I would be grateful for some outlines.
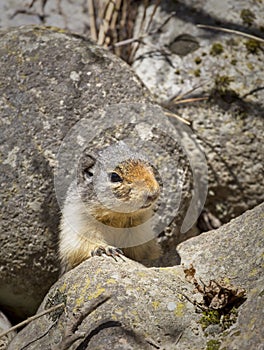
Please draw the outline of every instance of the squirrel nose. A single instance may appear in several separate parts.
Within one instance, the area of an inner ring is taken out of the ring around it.
[[[155,191],[157,192],[148,195],[147,197],[147,201],[149,202],[153,202],[158,198],[159,192],[160,191]]]
[[[145,200],[144,207],[148,207],[155,202],[156,198],[157,199],[159,195],[159,190],[155,190],[157,191],[153,191],[152,193],[148,193],[145,198]]]

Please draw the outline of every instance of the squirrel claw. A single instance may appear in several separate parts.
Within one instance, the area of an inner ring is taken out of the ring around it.
[[[122,257],[124,254],[122,250],[118,248],[109,246],[106,247],[100,246],[96,248],[91,252],[91,256],[100,256],[104,255],[111,256],[116,261],[117,261],[116,257],[118,257],[122,259],[124,261],[123,257]]]

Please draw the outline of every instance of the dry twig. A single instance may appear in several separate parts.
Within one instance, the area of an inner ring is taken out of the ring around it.
[[[96,15],[95,11],[94,2],[93,0],[88,0],[88,8],[89,16],[90,26],[91,38],[96,42],[98,38],[97,32],[96,21]]]
[[[264,39],[256,36],[239,31],[222,27],[213,26],[209,25],[198,24],[197,27],[200,28],[204,29],[208,29],[225,32],[228,33],[234,34],[258,41],[264,43]]]
[[[6,335],[12,331],[16,330],[21,327],[26,325],[34,320],[35,320],[43,316],[56,310],[60,308],[65,307],[65,305],[63,302],[52,307],[37,314],[28,318],[25,320],[3,332],[0,334],[0,338]]]
[[[173,104],[178,105],[176,104],[187,103],[196,102],[206,100],[209,98],[206,96],[204,97],[197,97],[185,99],[175,101]]]
[[[190,126],[191,124],[191,122],[185,119],[174,113],[168,112],[164,112],[165,115],[168,116],[176,118],[185,124],[186,124]]]

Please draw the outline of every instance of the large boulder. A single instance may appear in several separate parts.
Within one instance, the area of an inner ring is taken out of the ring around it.
[[[17,350],[26,346],[30,349],[104,349],[108,348],[115,349],[193,349],[260,349],[263,344],[263,251],[264,204],[252,210],[217,230],[202,234],[181,244],[179,250],[184,266],[179,266],[164,268],[147,268],[128,259],[116,261],[109,257],[95,257],[88,260],[66,274],[52,287],[41,305],[39,312],[61,303],[66,307],[52,312],[33,321],[16,336],[8,348],[10,350]],[[214,293],[209,309],[203,308],[210,297],[210,293]],[[225,301],[228,312],[217,316]],[[203,314],[196,306],[204,309]],[[197,283],[200,287],[198,294]]]
[[[130,101],[142,102],[146,100],[146,91],[127,65],[114,56],[90,43],[87,39],[70,34],[60,32],[60,30],[37,27],[5,29],[0,32],[0,53],[1,57],[0,70],[0,112],[1,134],[0,146],[1,220],[0,277],[1,281],[0,292],[0,303],[4,308],[20,317],[33,313],[52,283],[57,279],[59,266],[57,249],[58,239],[59,207],[56,199],[53,180],[55,160],[61,143],[67,132],[83,117],[108,104]]]
[[[206,205],[209,210],[223,222],[226,222],[264,201],[263,165],[264,91],[261,87],[264,79],[263,62],[264,58],[263,41],[256,41],[251,38],[220,31],[218,28],[223,27],[258,36],[262,38],[264,8],[262,4],[252,0],[248,1],[220,2],[217,5],[215,0],[208,0],[201,2],[185,1],[178,2],[167,0],[161,2],[156,9],[154,18],[151,22],[155,4],[150,4],[146,11],[145,28],[151,20],[150,33],[155,33],[143,36],[143,43],[139,47],[132,67],[144,83],[160,103],[167,105],[171,111],[189,120],[207,158],[209,175],[209,190]],[[144,13],[142,4],[141,14],[137,19],[134,36],[139,36],[139,29],[145,34],[139,24]],[[192,97],[206,98],[206,101],[191,101],[179,104],[180,100]],[[197,24],[216,26],[214,30],[199,28]]]
[[[192,263],[196,269],[197,276],[204,281],[208,281],[208,278],[214,279],[218,279],[219,277],[226,278],[235,284],[241,286],[247,290],[247,300],[243,305],[238,315],[237,323],[225,332],[221,340],[221,349],[260,349],[264,342],[263,331],[264,307],[263,280],[264,253],[264,237],[263,233],[264,217],[264,203],[249,211],[217,230],[191,239],[180,244],[178,248],[182,263],[186,265]]]
[[[177,238],[171,248],[175,259],[175,244],[187,237],[181,233],[180,228],[184,223],[184,232],[188,231],[198,217],[196,210],[197,203],[202,207],[206,192],[202,185],[203,195],[196,191],[197,200],[193,200],[188,214],[189,220],[184,217],[191,199],[192,173],[198,172],[195,177],[198,182],[202,182],[199,169],[203,170],[204,156],[199,160],[199,148],[195,149],[195,145],[186,131],[179,126],[174,128],[162,111],[161,107],[151,104],[151,100],[146,90],[128,66],[118,58],[93,44],[85,38],[53,28],[35,27],[20,27],[1,31],[0,98],[1,132],[1,169],[0,174],[2,215],[1,240],[0,255],[1,267],[0,305],[9,315],[22,318],[34,312],[52,283],[57,279],[59,267],[58,254],[58,227],[60,216],[60,208],[63,204],[68,187],[74,179],[74,172],[83,150],[95,148],[99,145],[110,144],[125,139],[141,149],[150,150],[150,156],[162,176],[163,188],[163,200],[155,217],[158,233],[164,231],[169,223],[173,223],[168,236],[173,235]],[[185,151],[181,144],[185,138],[191,146],[192,154],[199,166],[195,170],[195,163],[191,168]]]
[[[1,190],[2,220],[0,256],[1,270],[0,304],[5,312],[22,318],[34,312],[48,289],[58,276],[58,261],[57,257],[59,208],[63,200],[63,194],[59,199],[59,206],[55,196],[53,178],[58,151],[69,131],[76,126],[83,117],[87,117],[100,142],[107,117],[110,122],[136,114],[155,114],[155,124],[162,110],[157,107],[131,107],[131,103],[150,102],[149,94],[125,63],[94,45],[86,38],[57,29],[40,27],[32,28],[6,29],[1,32],[0,99],[1,131]],[[251,11],[245,11],[243,0],[229,6],[215,6],[215,1],[208,1],[202,9],[199,4],[183,4],[165,0],[157,10],[153,23],[155,28],[163,23],[172,10],[177,10],[171,21],[152,37],[144,37],[145,42],[156,45],[153,56],[145,53],[151,48],[147,45],[140,47],[134,68],[159,101],[163,103],[171,96],[187,90],[206,81],[201,92],[211,95],[210,103],[188,104],[175,112],[190,119],[197,138],[193,138],[177,121],[176,130],[181,131],[176,136],[190,146],[189,161],[199,167],[194,172],[202,181],[201,191],[206,193],[206,168],[204,159],[199,159],[200,153],[197,141],[205,151],[209,167],[209,187],[207,207],[224,222],[263,201],[263,117],[262,90],[258,88],[261,75],[262,51],[258,45],[237,37],[231,38],[213,31],[208,37],[189,20],[196,17],[204,21],[238,21],[240,30],[250,30],[260,36],[259,25],[263,10],[258,3],[251,1]],[[181,233],[180,228],[191,198],[190,173],[185,157],[176,155],[180,147],[156,132],[153,137],[160,140],[160,147],[166,149],[168,161],[164,169],[168,173],[166,180],[173,179],[172,193],[177,192],[175,169],[185,177],[178,214],[160,237],[163,246],[170,251],[164,265],[175,264],[175,245],[196,232]],[[167,217],[174,218],[174,201],[171,195],[168,201],[168,209],[161,207],[159,219],[163,228],[168,221]],[[17,25],[20,19],[28,21],[35,18],[21,14],[1,23],[8,25]],[[56,24],[57,16],[53,17],[52,2],[47,2],[48,23]],[[186,223],[193,223],[197,217],[197,210],[189,210]],[[193,199],[200,209],[204,199],[197,192]],[[87,24],[72,23],[76,31],[83,27]],[[144,138],[150,132],[143,126],[140,131]],[[245,14],[249,14],[252,24],[246,24]],[[106,110],[106,105],[118,104],[123,103],[122,108],[116,105]],[[126,137],[132,130],[128,128],[120,137]],[[158,125],[162,129],[164,119],[160,118]],[[74,134],[79,142],[83,139],[80,135]],[[157,41],[164,50],[159,53]],[[116,134],[121,134],[117,124]],[[169,104],[171,111],[176,109]]]

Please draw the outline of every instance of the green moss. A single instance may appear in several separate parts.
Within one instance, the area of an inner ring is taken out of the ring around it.
[[[220,43],[214,43],[211,48],[210,53],[212,56],[216,56],[221,54],[224,50],[222,44]]]
[[[206,350],[218,350],[220,348],[221,342],[218,340],[212,340],[214,339],[208,341],[206,346]]]
[[[225,101],[228,103],[231,103],[236,100],[239,96],[236,91],[230,88],[229,86],[230,84],[233,80],[233,78],[228,76],[222,75],[224,76],[218,75],[217,75],[215,79],[215,87],[212,94],[214,94],[211,96],[216,96],[220,97]]]
[[[249,69],[252,70],[254,69],[254,65],[250,62],[246,62],[248,63],[246,64]]]
[[[222,324],[222,329],[225,330],[229,328],[236,322],[238,314],[238,311],[236,307],[233,307],[228,313],[224,315],[221,322]]]
[[[245,42],[245,46],[247,49],[248,53],[257,54],[260,49],[261,45],[260,42],[257,41],[253,39],[250,39]]]
[[[194,72],[194,74],[196,77],[200,77],[201,73],[201,70],[200,69],[196,69]]]
[[[204,330],[210,325],[215,324],[219,324],[220,322],[220,317],[221,317],[220,313],[216,310],[210,310],[206,311],[203,311],[203,315],[200,320],[199,322],[201,325],[203,330]]]
[[[233,307],[230,311],[226,312],[222,312],[219,310],[213,310],[203,311],[203,315],[200,320],[199,322],[201,325],[203,330],[205,330],[208,326],[213,325],[220,325],[222,330],[223,331],[229,328],[236,322],[238,314],[237,308]]]
[[[224,75],[217,75],[215,79],[215,85],[218,90],[220,89],[224,89],[228,88],[230,84],[234,79],[231,77]]]
[[[227,40],[226,39],[226,44],[230,46],[234,47],[238,46],[239,43],[238,40],[235,39],[235,38],[231,38]]]
[[[195,61],[196,64],[200,64],[202,61],[202,60],[199,56],[197,57],[196,57],[194,61]]]
[[[256,18],[255,14],[249,9],[243,9],[240,13],[240,18],[242,19],[243,23],[249,26],[251,26],[254,22],[254,21]]]

